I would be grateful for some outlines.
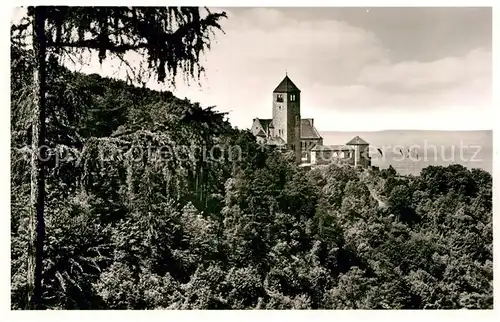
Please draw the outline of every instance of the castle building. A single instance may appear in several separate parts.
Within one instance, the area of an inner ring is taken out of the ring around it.
[[[344,145],[330,145],[326,146],[322,145],[318,145],[311,149],[311,164],[326,164],[339,161],[356,167],[359,166],[365,168],[371,167],[371,158],[369,155],[369,144],[358,136],[356,136]]]
[[[370,159],[368,155],[369,144],[358,136],[354,138],[343,146],[323,146],[323,139],[314,125],[314,119],[310,118],[301,119],[300,100],[300,96],[301,92],[286,74],[285,77],[273,92],[272,119],[264,119],[254,118],[251,131],[256,137],[259,143],[273,146],[281,150],[295,152],[295,159],[298,164],[324,164],[341,159],[352,165],[367,167],[371,165]]]
[[[300,96],[301,92],[286,74],[286,76],[273,92],[272,119],[264,119],[254,118],[251,130],[261,144],[262,143],[275,146],[280,149],[295,151],[295,156],[297,163],[310,163],[311,149],[317,145],[323,145],[323,140],[316,128],[314,126],[314,119],[301,119]]]

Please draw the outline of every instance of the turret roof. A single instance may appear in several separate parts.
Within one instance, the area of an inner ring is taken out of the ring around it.
[[[281,82],[276,88],[274,91],[275,92],[287,92],[285,93],[292,92],[300,92],[300,91],[296,85],[292,82],[290,78],[286,75],[284,79]]]
[[[346,145],[369,145],[369,143],[368,143],[364,140],[358,136],[356,136],[348,142],[347,141]]]

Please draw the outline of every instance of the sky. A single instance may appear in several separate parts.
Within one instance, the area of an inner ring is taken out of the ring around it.
[[[215,106],[218,111],[229,112],[230,123],[240,128],[250,128],[253,118],[272,118],[272,92],[284,77],[286,73],[301,90],[301,118],[314,118],[317,129],[321,131],[364,131],[392,129],[472,130],[493,128],[492,112],[492,9],[484,8],[358,8],[213,8],[226,11],[228,18],[221,23],[225,33],[217,33],[210,51],[203,56],[206,71],[200,85],[178,82],[175,90],[151,81],[147,86],[161,90],[172,90],[176,96],[200,102],[204,106]],[[116,62],[108,61],[99,66],[94,56],[89,66],[77,67],[80,71],[118,77]]]
[[[439,129],[492,129],[492,107],[491,88],[492,76],[491,39],[492,19],[490,9],[451,8],[227,8],[229,18],[225,25],[226,34],[217,38],[219,42],[207,57],[207,90],[195,94],[201,101],[216,105],[225,111],[231,111],[231,122],[240,127],[249,127],[254,117],[271,118],[272,92],[287,72],[289,76],[302,91],[301,116],[315,118],[315,125],[320,130]],[[181,92],[189,97],[193,89]]]

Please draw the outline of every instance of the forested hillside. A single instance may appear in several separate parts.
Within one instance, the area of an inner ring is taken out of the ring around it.
[[[69,72],[52,59],[48,84],[48,138],[53,152],[47,174],[46,237],[43,282],[43,305],[49,309],[348,309],[389,308],[425,309],[493,307],[492,224],[492,178],[488,172],[459,166],[427,167],[418,177],[400,178],[394,170],[366,171],[335,165],[308,170],[296,167],[291,156],[259,147],[250,132],[232,129],[224,114],[166,93],[132,87],[121,81]],[[12,309],[23,309],[26,304],[26,220],[30,195],[29,148],[30,132],[29,121],[31,69],[29,55],[12,50],[11,173],[11,265]],[[193,146],[219,152],[207,159],[200,148],[192,154]],[[241,148],[237,158],[226,152],[235,147]],[[177,155],[165,155],[173,147]]]

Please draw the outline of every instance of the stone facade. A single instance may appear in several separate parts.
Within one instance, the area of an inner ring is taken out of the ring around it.
[[[332,145],[328,146],[320,145],[315,146],[312,150],[311,159],[311,164],[326,164],[335,162],[347,164],[357,167],[367,168],[371,166],[371,158],[369,155],[369,144],[358,136],[355,137],[344,145]]]

